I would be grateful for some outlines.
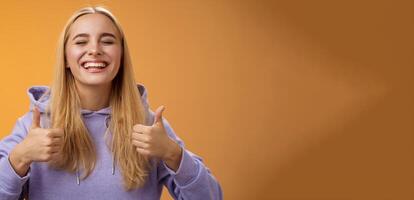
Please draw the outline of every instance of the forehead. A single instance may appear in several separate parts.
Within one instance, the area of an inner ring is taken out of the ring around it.
[[[81,16],[74,21],[74,22],[71,26],[69,32],[69,36],[71,37],[79,33],[85,33],[90,35],[99,34],[104,32],[109,33],[111,33],[119,37],[119,34],[117,29],[115,25],[110,18],[105,15],[96,13],[92,14],[88,14]]]

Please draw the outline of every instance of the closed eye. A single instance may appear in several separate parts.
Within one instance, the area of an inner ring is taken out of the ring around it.
[[[111,41],[103,41],[104,44],[113,44],[115,42]]]
[[[84,41],[78,41],[74,43],[79,45],[83,44],[86,44],[88,42]]]

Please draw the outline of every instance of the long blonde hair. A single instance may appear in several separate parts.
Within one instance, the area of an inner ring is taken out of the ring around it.
[[[55,128],[64,128],[65,132],[61,159],[51,164],[55,167],[66,170],[70,172],[74,172],[78,170],[82,171],[82,179],[87,178],[94,169],[97,158],[94,144],[82,119],[80,110],[81,106],[80,101],[75,84],[75,80],[69,68],[66,68],[65,53],[65,46],[69,36],[69,31],[72,24],[82,15],[97,13],[107,16],[114,24],[117,28],[120,34],[123,48],[119,71],[112,82],[112,86],[109,101],[111,109],[111,118],[109,126],[108,143],[113,153],[114,159],[119,167],[123,177],[124,187],[128,190],[143,186],[147,178],[150,167],[148,158],[138,153],[131,142],[131,134],[133,125],[138,123],[143,124],[146,122],[146,116],[136,84],[128,48],[122,28],[112,13],[108,10],[102,7],[87,7],[79,10],[72,15],[66,24],[58,41],[57,56],[57,60],[54,77],[50,93],[51,97],[48,110],[51,120],[51,126]]]

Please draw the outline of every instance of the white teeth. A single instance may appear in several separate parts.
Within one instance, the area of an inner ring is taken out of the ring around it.
[[[95,68],[102,68],[106,67],[106,63],[100,62],[87,62],[82,66],[87,69],[92,67]]]

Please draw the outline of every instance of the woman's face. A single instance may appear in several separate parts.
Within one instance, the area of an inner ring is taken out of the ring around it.
[[[103,14],[87,14],[78,18],[72,25],[69,31],[69,36],[67,40],[65,49],[66,67],[69,67],[78,85],[91,86],[110,85],[119,70],[121,60],[122,46],[119,32],[111,20]]]

